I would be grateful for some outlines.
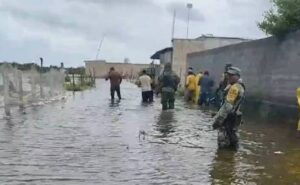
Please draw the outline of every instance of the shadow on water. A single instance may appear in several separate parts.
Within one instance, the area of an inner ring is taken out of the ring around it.
[[[169,134],[174,132],[174,128],[173,124],[177,123],[176,122],[176,120],[174,118],[174,111],[170,110],[171,111],[162,111],[160,115],[159,116],[156,127],[157,127],[157,129],[162,135],[159,137],[163,138],[168,137]]]
[[[109,99],[109,106],[110,108],[119,107],[119,106],[121,102],[121,100],[117,99],[119,100],[114,99],[116,100],[111,99],[110,101]]]
[[[235,184],[237,178],[235,174],[236,172],[235,165],[235,159],[236,151],[234,150],[229,150],[224,149],[220,150],[217,150],[213,163],[212,168],[210,172],[210,175],[212,179],[212,184],[218,184],[218,185],[222,184],[226,185],[231,184]]]

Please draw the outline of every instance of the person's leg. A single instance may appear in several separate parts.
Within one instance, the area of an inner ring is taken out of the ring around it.
[[[205,105],[208,106],[209,106],[211,97],[211,93],[209,92],[206,93],[206,98]]]
[[[111,96],[111,100],[114,100],[115,89],[116,88],[112,87],[110,89]]]
[[[194,90],[195,91],[191,91],[191,101],[194,103],[196,103],[196,96],[195,98],[196,91]]]
[[[227,135],[226,129],[224,127],[220,127],[218,130],[218,137],[217,139],[218,143],[218,147],[221,148],[225,148],[229,146],[229,139]]]
[[[174,109],[175,107],[175,92],[170,92],[168,95],[169,110],[170,109]]]
[[[206,97],[206,93],[204,92],[201,93],[200,101],[199,105],[202,106],[203,104],[204,102],[205,104]]]
[[[229,136],[230,146],[235,148],[238,147],[238,140],[237,129],[236,128],[232,128],[230,131]]]
[[[153,95],[154,97],[153,93],[154,95],[153,90],[152,90],[148,92],[149,94],[149,102],[153,102]]]
[[[142,102],[145,103],[147,102],[147,92],[144,92],[143,90],[142,95]]]
[[[167,110],[168,108],[168,96],[167,92],[162,92],[161,94],[161,98],[162,110]]]
[[[121,97],[120,86],[119,86],[117,87],[116,88],[117,94],[120,101]]]

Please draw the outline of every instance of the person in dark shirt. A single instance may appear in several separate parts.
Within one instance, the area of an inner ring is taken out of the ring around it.
[[[121,99],[120,85],[122,81],[122,77],[120,73],[115,70],[114,67],[111,67],[109,72],[106,78],[106,80],[110,80],[111,87],[110,88],[111,96],[111,100],[115,100],[114,99],[115,92],[117,92],[117,95],[120,101]]]
[[[214,87],[214,82],[212,78],[209,76],[209,72],[205,70],[203,78],[200,80],[198,85],[202,86],[201,87],[201,95],[199,104],[200,106],[204,104],[208,106],[209,104],[209,100],[211,96],[213,85]]]

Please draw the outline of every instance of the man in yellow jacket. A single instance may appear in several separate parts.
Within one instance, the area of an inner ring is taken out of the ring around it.
[[[188,75],[186,79],[186,83],[185,87],[186,87],[185,97],[186,101],[191,102],[189,101],[193,101],[195,95],[196,87],[196,79],[195,74],[194,74],[192,69],[190,68],[188,72]]]

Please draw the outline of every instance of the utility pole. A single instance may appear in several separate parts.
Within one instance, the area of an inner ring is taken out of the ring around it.
[[[40,57],[40,77],[39,81],[40,85],[40,97],[43,98],[44,98],[43,83],[43,63],[44,61],[42,57]]]
[[[188,40],[189,36],[189,28],[190,14],[190,10],[193,8],[193,4],[192,3],[188,3],[187,6],[188,11],[187,20],[187,33],[186,37]]]
[[[172,27],[171,40],[172,41],[174,37],[175,28],[176,14],[176,10],[174,10],[173,15],[173,20]]]

